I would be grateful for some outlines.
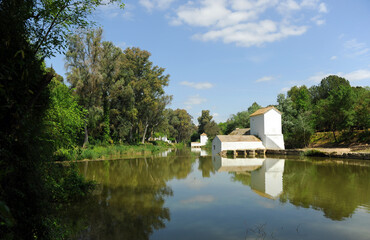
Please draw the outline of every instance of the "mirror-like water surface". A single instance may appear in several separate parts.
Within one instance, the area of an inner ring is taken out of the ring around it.
[[[91,199],[77,205],[70,212],[68,216],[74,220],[76,228],[86,227],[75,239],[262,239],[370,239],[370,165],[367,161],[360,164],[339,163],[298,157],[289,159],[269,158],[228,159],[217,156],[207,156],[203,151],[198,153],[183,151],[163,153],[161,157],[140,158],[120,160],[83,162],[79,164],[81,172],[89,179],[97,181],[99,185]]]

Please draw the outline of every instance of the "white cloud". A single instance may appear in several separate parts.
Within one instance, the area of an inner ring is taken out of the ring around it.
[[[139,0],[139,3],[149,11],[153,11],[151,10],[156,9],[163,10],[168,9],[174,0]]]
[[[370,80],[370,69],[360,69],[347,73],[338,72],[336,73],[325,73],[321,72],[314,75],[308,78],[307,81],[314,84],[321,82],[321,80],[328,76],[332,75],[336,75],[344,78],[348,80],[352,83],[353,82],[364,80]]]
[[[193,105],[198,105],[207,101],[205,98],[200,97],[199,93],[198,95],[190,96],[184,104],[186,105],[186,109],[191,109]]]
[[[332,60],[336,60],[337,58],[337,56],[333,56],[329,59]]]
[[[197,89],[208,89],[213,87],[213,84],[212,84],[208,82],[204,82],[198,83],[192,82],[184,81],[180,83],[182,85],[191,87]]]
[[[311,17],[311,21],[315,23],[315,24],[319,26],[324,24],[325,22],[325,20],[320,17],[322,16],[318,15],[316,16],[312,18]]]
[[[280,92],[281,93],[285,93],[290,90],[291,87],[285,87],[281,89]]]
[[[357,81],[361,80],[370,79],[370,70],[366,69],[361,69],[343,75],[343,77],[351,81]]]
[[[322,13],[327,13],[328,12],[326,7],[325,3],[320,3],[319,8],[319,12]]]
[[[318,83],[324,78],[330,75],[334,75],[333,74],[320,72],[321,73],[318,73],[308,78],[307,81],[314,84]]]
[[[368,48],[366,44],[367,43],[358,42],[357,39],[353,39],[346,41],[344,44],[345,48],[351,52],[351,55],[358,56],[367,54],[370,50],[369,46]]]
[[[134,5],[129,4],[125,4],[125,5],[124,9],[122,9],[116,4],[107,4],[110,2],[106,1],[106,3],[98,7],[98,11],[99,11],[107,17],[110,18],[114,18],[118,16],[120,16],[125,19],[130,20],[134,19],[133,18],[132,10],[135,8]]]
[[[270,81],[274,79],[274,77],[270,76],[266,76],[261,78],[260,78],[255,81],[258,82],[265,82]]]
[[[323,25],[325,21],[320,13],[326,12],[326,6],[319,1],[307,0],[300,2],[293,0],[285,0],[280,2],[277,0],[258,0],[254,1],[246,0],[200,0],[198,1],[190,1],[185,4],[178,7],[175,14],[171,19],[171,25],[180,25],[182,24],[197,27],[201,27],[206,30],[197,33],[193,35],[193,39],[204,41],[222,41],[225,43],[234,43],[237,45],[246,47],[255,46],[260,46],[266,43],[273,42],[292,36],[298,36],[304,34],[308,29],[307,22],[302,19],[303,13],[300,11],[305,11],[304,15],[309,15],[306,12],[310,11],[320,15],[313,20],[318,25]],[[276,11],[279,14],[269,14],[267,18],[264,13],[268,10]],[[294,14],[299,15],[295,19]],[[272,15],[276,19],[270,18]]]

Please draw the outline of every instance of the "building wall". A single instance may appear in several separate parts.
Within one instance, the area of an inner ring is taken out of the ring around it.
[[[206,144],[208,140],[208,136],[203,136],[205,135],[201,136],[200,137],[200,141],[201,145],[206,145]]]
[[[221,152],[221,143],[220,139],[217,136],[213,139],[212,144],[212,154],[217,154]]]
[[[280,114],[274,110],[270,110],[263,115],[264,119],[264,134],[268,135],[269,134],[282,134],[281,123],[281,114]]]
[[[258,115],[250,118],[250,131],[251,135],[254,135],[260,137],[258,138],[262,138],[262,136],[264,133],[264,122],[263,115]]]
[[[259,137],[262,141],[264,146],[268,149],[285,149],[283,135],[282,136],[281,115],[276,110],[271,110],[262,115],[255,116],[250,118],[251,128],[251,134]]]
[[[282,134],[278,134],[274,135],[266,135],[264,142],[266,144],[264,144],[267,149],[285,149],[284,141],[283,136]]]
[[[222,151],[227,150],[238,150],[255,149],[263,149],[265,148],[262,143],[263,142],[222,142],[222,147],[221,149]]]

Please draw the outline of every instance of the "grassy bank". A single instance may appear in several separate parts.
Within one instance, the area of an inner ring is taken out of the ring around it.
[[[184,147],[183,144],[168,144],[164,142],[158,141],[149,143],[133,145],[123,144],[113,144],[115,145],[107,144],[91,145],[87,148],[80,148],[80,147],[73,149],[60,149],[54,153],[54,160],[58,161],[79,160],[88,159],[115,158],[126,155],[147,155],[152,154],[158,152],[164,151],[170,148],[178,148],[180,149]]]

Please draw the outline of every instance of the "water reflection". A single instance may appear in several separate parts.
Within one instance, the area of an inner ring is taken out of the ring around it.
[[[244,184],[250,186],[252,190],[261,196],[273,199],[275,199],[282,193],[283,189],[283,179],[284,165],[285,161],[284,159],[256,158],[225,158],[218,155],[212,155],[213,165],[215,169],[219,172],[231,172],[237,175],[242,175],[238,178],[233,177],[236,179],[241,179]]]
[[[209,153],[205,150],[200,148],[191,148],[191,151],[194,152],[200,153],[200,156],[207,156],[208,154]]]
[[[80,239],[149,239],[149,237],[154,231],[165,227],[166,222],[170,221],[170,209],[164,206],[166,198],[173,196],[173,191],[171,187],[167,185],[168,181],[175,178],[180,179],[185,178],[191,171],[193,162],[176,157],[162,157],[160,158],[145,158],[124,160],[97,162],[86,162],[80,165],[80,169],[84,172],[86,177],[99,183],[97,188],[94,193],[94,198],[88,202],[89,206],[78,209],[76,214],[87,217],[85,218],[88,228],[75,238]]]
[[[75,221],[75,226],[86,226],[85,230],[74,238],[79,239],[241,239],[245,238],[245,221],[250,227],[267,222],[271,229],[264,229],[271,232],[275,229],[288,229],[276,232],[276,239],[368,239],[370,232],[368,225],[370,218],[370,166],[352,166],[327,162],[320,162],[303,159],[242,158],[230,159],[217,156],[202,156],[187,149],[186,151],[174,151],[165,153],[163,157],[135,158],[135,159],[79,163],[80,169],[86,177],[99,183],[93,198],[86,202],[74,205],[69,217]],[[301,224],[300,231],[306,231],[307,235],[297,235],[297,224]]]

